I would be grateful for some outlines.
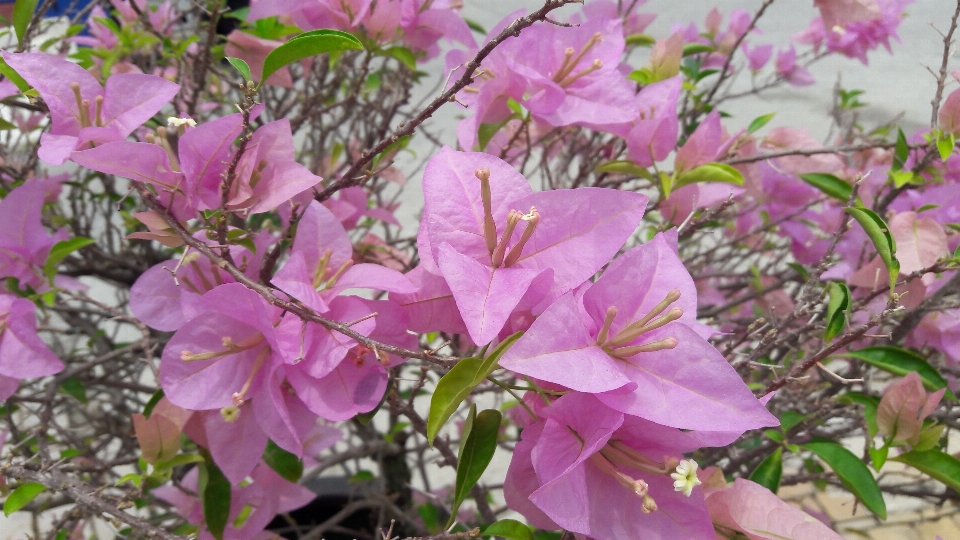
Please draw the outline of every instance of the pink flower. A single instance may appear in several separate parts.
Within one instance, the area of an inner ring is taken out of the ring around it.
[[[790,84],[796,86],[805,86],[813,84],[815,81],[812,75],[802,66],[796,64],[796,51],[792,45],[790,48],[779,52],[776,59],[776,71],[778,75],[782,77]]]
[[[156,76],[139,74],[122,74],[109,77],[104,87],[91,75],[78,65],[48,54],[36,53],[4,53],[2,58],[38,91],[50,110],[52,125],[50,130],[41,136],[40,158],[51,165],[62,165],[73,150],[115,141],[121,141],[155,114],[180,90],[178,85]]]
[[[515,372],[581,392],[595,393],[601,402],[613,409],[671,427],[712,431],[742,431],[776,424],[776,419],[756,400],[730,365],[702,336],[713,332],[696,322],[696,288],[674,250],[661,233],[651,241],[615,259],[596,282],[576,294],[566,294],[551,305],[503,356],[499,365]]]
[[[5,400],[17,390],[19,380],[50,375],[60,372],[63,368],[62,362],[46,345],[37,334],[34,303],[8,294],[0,294],[0,401]]]
[[[571,393],[559,398],[548,407],[539,411],[540,421],[524,428],[520,442],[516,445],[504,487],[504,496],[509,507],[525,516],[532,525],[545,529],[562,529],[600,540],[631,538],[671,539],[680,538],[712,538],[713,530],[695,474],[696,463],[681,460],[682,454],[705,445],[694,435],[616,412],[588,394]]]
[[[647,198],[639,194],[592,188],[533,193],[526,179],[505,162],[488,154],[457,152],[445,147],[429,161],[424,172],[425,205],[418,242],[421,263],[428,272],[442,275],[449,287],[474,342],[486,345],[498,335],[513,312],[540,308],[587,280],[618,250],[634,231],[645,209]]]

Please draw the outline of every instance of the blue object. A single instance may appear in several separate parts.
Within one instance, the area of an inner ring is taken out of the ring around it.
[[[56,0],[55,4],[46,12],[46,16],[74,16],[86,7],[93,3],[94,0]],[[0,0],[0,4],[14,4],[16,0]],[[43,5],[42,0],[38,3],[38,7]]]

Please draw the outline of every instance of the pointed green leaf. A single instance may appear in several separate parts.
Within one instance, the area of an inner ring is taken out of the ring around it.
[[[683,50],[682,55],[684,57],[693,55],[697,54],[708,53],[712,52],[716,50],[715,48],[709,45],[698,43],[688,43],[683,46]]]
[[[747,134],[752,134],[760,129],[764,126],[774,117],[776,113],[768,113],[770,114],[763,115],[756,118],[751,122],[747,129]]]
[[[626,46],[651,46],[657,42],[655,38],[649,35],[643,34],[631,34],[625,38]]]
[[[399,46],[395,46],[385,49],[383,52],[384,56],[388,56],[397,60],[406,67],[412,71],[416,71],[416,55],[408,48]]]
[[[0,56],[0,71],[5,77],[13,82],[21,92],[26,92],[31,88],[29,84]]]
[[[7,130],[16,129],[19,127],[18,126],[4,119],[0,118],[0,130]]]
[[[241,75],[245,81],[251,81],[251,74],[249,66],[243,59],[232,57],[226,57],[226,59]]]
[[[875,346],[848,352],[841,355],[858,359],[890,373],[901,376],[905,376],[912,371],[916,371],[919,375],[925,388],[930,391],[934,391],[947,387],[947,382],[934,367],[929,364],[924,358],[912,351],[898,347],[882,346]],[[955,401],[956,397],[948,387],[944,397]]]
[[[72,377],[63,381],[60,386],[61,391],[66,394],[74,397],[83,404],[87,404],[87,398],[84,385],[76,377]]]
[[[96,242],[92,239],[84,237],[75,237],[70,239],[58,242],[53,247],[50,252],[44,265],[44,273],[52,279],[56,273],[60,262],[71,253]]]
[[[650,172],[645,168],[638,166],[634,162],[627,160],[616,160],[607,162],[600,165],[593,171],[596,173],[607,173],[624,174],[650,180],[653,178]]]
[[[844,202],[848,201],[852,193],[852,186],[843,180],[833,175],[824,173],[811,173],[798,175],[802,180],[829,196]]]
[[[362,50],[363,46],[358,39],[347,33],[335,30],[320,29],[302,33],[292,38],[269,53],[265,59],[262,72],[262,81],[266,80],[274,73],[288,64],[320,54],[350,50]]]
[[[874,448],[872,443],[868,450],[874,470],[879,471],[881,470],[887,459],[890,447],[886,444],[879,448]]]
[[[32,482],[23,484],[18,487],[9,494],[4,503],[3,508],[4,515],[8,516],[24,507],[46,489],[45,485],[38,483]]]
[[[926,451],[935,448],[939,443],[943,432],[946,426],[943,424],[934,424],[925,427],[921,430],[919,442],[911,448],[915,451]]]
[[[477,22],[471,19],[465,18],[463,19],[467,24],[469,28],[473,31],[485,36],[487,32],[484,27]]]
[[[155,465],[155,470],[161,471],[184,465],[195,463],[200,463],[204,461],[204,459],[200,454],[179,454],[168,460],[159,462]]]
[[[526,525],[516,520],[510,519],[502,519],[492,524],[481,533],[481,536],[496,536],[504,538],[508,540],[534,540],[534,535],[530,528]]]
[[[923,182],[923,177],[908,170],[902,170],[900,171],[891,171],[888,173],[893,182],[895,187],[899,188],[911,183],[919,184]]]
[[[775,451],[764,459],[751,474],[749,478],[752,481],[765,487],[774,493],[778,491],[782,474],[782,447],[777,447]]]
[[[461,455],[457,470],[453,507],[451,511],[451,522],[455,519],[460,506],[479,479],[492,459],[496,449],[501,420],[501,413],[494,409],[488,409],[477,414],[469,434],[462,442]]]
[[[205,525],[212,535],[218,540],[223,540],[223,534],[229,519],[231,500],[231,486],[229,481],[207,454],[204,462],[199,466],[198,491],[201,501]]]
[[[912,451],[889,459],[906,464],[915,468],[956,491],[960,491],[960,460],[939,450],[928,450],[926,451]]]
[[[829,299],[826,317],[825,341],[830,342],[833,338],[842,333],[846,324],[846,312],[850,306],[850,291],[844,283],[832,282],[827,287]]]
[[[282,477],[289,481],[294,483],[300,480],[303,472],[303,462],[293,454],[276,445],[272,440],[268,440],[266,448],[263,455],[263,461]]]
[[[23,41],[28,27],[38,4],[38,0],[16,0],[12,15],[12,20],[16,36],[19,44]]]
[[[886,519],[886,505],[876,480],[866,465],[851,452],[839,444],[832,442],[811,442],[800,446],[811,451],[831,468],[846,488],[862,502],[864,506],[882,519]]]
[[[153,410],[159,402],[165,395],[164,391],[161,388],[152,395],[150,399],[147,403],[144,408],[143,415],[147,418],[149,418]]]
[[[861,404],[864,408],[864,416],[867,423],[869,437],[874,438],[878,432],[876,417],[879,404],[879,398],[856,392],[849,392],[838,397],[837,401],[848,404]]]
[[[785,433],[789,432],[794,427],[806,418],[806,416],[795,411],[788,411],[783,412],[780,417],[781,426],[781,430]]]
[[[501,122],[481,124],[478,129],[478,147],[481,151],[486,148],[490,141],[496,134],[498,132],[511,121],[521,117],[516,113],[509,116]]]
[[[955,136],[952,134],[942,134],[937,137],[937,148],[941,158],[941,160],[946,161],[951,155],[955,146]]]
[[[724,183],[736,185],[743,185],[744,181],[742,174],[736,169],[729,165],[718,163],[707,163],[691,170],[680,174],[672,183],[671,190],[695,183]]]
[[[486,358],[463,358],[446,374],[439,381],[431,399],[427,430],[428,440],[431,445],[438,432],[470,392],[498,367],[497,363],[506,350],[523,334],[519,332],[512,335],[499,344]]]
[[[905,135],[902,130],[898,128],[897,138],[895,146],[894,159],[893,158],[892,170],[897,171],[901,170],[909,156],[909,147]]]
[[[882,261],[888,270],[891,291],[893,291],[900,266],[899,262],[896,258],[896,244],[887,225],[881,217],[871,210],[865,208],[847,207],[843,209],[860,224],[874,245]]]

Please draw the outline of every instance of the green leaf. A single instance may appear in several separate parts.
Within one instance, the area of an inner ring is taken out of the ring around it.
[[[438,382],[435,390],[431,399],[427,430],[428,440],[431,445],[438,432],[470,392],[498,367],[497,363],[506,350],[523,334],[519,332],[512,335],[499,344],[486,358],[463,358],[446,374]]]
[[[489,142],[499,130],[512,120],[516,119],[521,117],[516,113],[509,116],[501,122],[493,123],[484,123],[479,126],[478,131],[478,147],[481,151],[486,148]]]
[[[840,356],[856,358],[895,375],[903,376],[915,370],[920,376],[924,386],[927,390],[934,391],[947,387],[947,382],[934,367],[929,364],[924,358],[912,351],[896,347],[884,346],[875,346],[845,353]],[[944,396],[954,401],[956,397],[948,387]]]
[[[764,459],[751,474],[749,479],[765,487],[774,493],[778,492],[782,474],[782,447],[777,447],[775,451]]]
[[[143,478],[140,474],[136,473],[129,473],[119,478],[115,485],[119,486],[126,482],[131,482],[138,490],[141,487]]]
[[[897,140],[896,140],[894,156],[892,167],[892,171],[898,171],[902,169],[909,156],[909,147],[902,129],[898,129]]]
[[[885,463],[887,459],[889,451],[889,445],[885,444],[880,448],[874,448],[872,443],[868,450],[874,470],[879,472]]]
[[[498,536],[510,540],[534,540],[534,535],[530,528],[526,525],[516,520],[510,519],[502,519],[492,524],[481,533],[481,536]]]
[[[17,39],[19,45],[23,41],[28,27],[38,4],[38,0],[16,0],[12,15],[12,20]]]
[[[784,433],[788,432],[794,427],[806,418],[806,416],[795,411],[785,411],[780,415],[781,429]]]
[[[362,50],[363,46],[358,39],[347,33],[335,30],[320,29],[302,33],[292,38],[269,53],[265,59],[262,72],[262,81],[266,80],[274,73],[288,64],[310,57],[325,53],[353,50]]]
[[[882,519],[886,520],[886,505],[876,480],[866,465],[851,452],[839,444],[832,442],[810,442],[800,447],[809,450],[831,467],[845,487],[862,502],[864,506]]]
[[[416,55],[408,48],[399,46],[395,46],[384,50],[383,52],[384,56],[392,57],[397,60],[406,67],[412,71],[416,71]]]
[[[632,71],[627,77],[627,79],[635,82],[641,85],[647,85],[651,83],[654,78],[653,72],[648,68],[642,68],[637,70]]]
[[[865,208],[847,207],[843,209],[859,223],[873,243],[881,259],[888,270],[891,291],[893,291],[900,266],[899,262],[896,258],[896,244],[887,225],[880,216],[871,210]]]
[[[830,282],[827,288],[829,298],[826,319],[826,326],[824,338],[826,342],[829,342],[835,337],[841,333],[846,325],[846,312],[850,306],[850,291],[844,283],[834,282]]]
[[[888,173],[894,184],[898,188],[902,187],[905,185],[912,183],[920,184],[923,180],[923,177],[908,170],[902,170],[900,171],[891,171]]]
[[[461,455],[457,470],[453,507],[451,511],[451,522],[456,519],[457,511],[492,459],[496,449],[500,425],[502,417],[500,412],[494,409],[488,409],[477,414],[469,434],[462,442]]]
[[[934,479],[943,483],[956,491],[960,491],[960,460],[939,450],[929,450],[925,451],[912,451],[889,459],[914,467]]]
[[[63,381],[60,386],[61,391],[66,394],[74,397],[83,404],[87,404],[87,398],[84,385],[76,377],[72,377]]]
[[[827,195],[843,202],[849,201],[852,191],[852,186],[843,180],[833,175],[824,173],[810,173],[808,174],[800,174],[799,177],[807,183],[816,188]]]
[[[24,507],[41,493],[47,489],[43,484],[33,482],[20,485],[6,498],[3,507],[4,516],[8,516]]]
[[[477,22],[471,19],[464,18],[464,20],[472,31],[476,32],[482,35],[488,34],[484,27]]]
[[[856,392],[849,392],[838,397],[837,401],[847,404],[861,404],[864,408],[864,416],[867,423],[869,438],[875,437],[878,432],[876,417],[879,404],[879,398]]]
[[[199,465],[198,490],[202,505],[204,521],[208,530],[218,540],[223,540],[223,534],[229,519],[231,500],[231,486],[229,481],[207,454],[203,463]]]
[[[245,81],[251,81],[251,74],[249,66],[243,59],[228,56],[226,59],[241,75]]]
[[[266,448],[263,455],[263,461],[282,477],[291,482],[297,482],[301,478],[303,471],[303,462],[293,454],[275,444],[272,440],[268,440]]]
[[[75,237],[70,239],[58,242],[53,247],[50,252],[44,265],[44,273],[52,279],[56,274],[60,262],[71,253],[96,242],[92,239],[84,237]]]
[[[159,402],[165,395],[164,391],[162,389],[158,389],[152,396],[145,406],[143,413],[144,417],[149,418],[153,410]]]
[[[715,48],[709,45],[698,43],[688,43],[683,46],[682,56],[685,57],[697,54],[708,53],[712,52],[716,50]]]
[[[625,38],[626,46],[651,46],[656,43],[656,39],[650,35],[642,34],[631,34]]]
[[[751,134],[757,131],[767,124],[775,115],[777,113],[768,113],[770,114],[763,115],[756,118],[751,122],[747,129],[747,133]]]
[[[0,118],[0,130],[6,130],[17,129],[16,125],[4,119]]]
[[[938,444],[942,436],[942,434],[946,426],[942,424],[933,424],[923,428],[920,433],[919,442],[911,448],[915,451],[926,451],[935,448]]]
[[[29,84],[0,56],[0,72],[8,79],[14,83],[21,92],[26,92],[31,88]]]
[[[941,158],[941,160],[946,161],[951,155],[955,146],[955,136],[952,134],[941,134],[937,138],[937,148]]]
[[[158,471],[170,469],[179,466],[195,463],[200,463],[204,461],[203,455],[195,454],[191,454],[179,454],[168,460],[156,463],[154,468]]]
[[[650,180],[654,178],[647,169],[639,166],[629,160],[617,160],[604,163],[598,166],[594,171],[596,173],[605,173],[624,174]]]
[[[744,181],[742,174],[736,169],[729,165],[717,163],[707,163],[686,172],[682,173],[674,179],[669,191],[677,189],[681,187],[695,183],[724,183],[738,185],[743,185]],[[670,196],[668,191],[665,196]]]

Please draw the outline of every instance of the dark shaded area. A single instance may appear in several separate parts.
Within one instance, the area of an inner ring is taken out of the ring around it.
[[[308,482],[305,486],[319,495],[311,503],[288,514],[292,523],[283,515],[276,516],[266,529],[275,533],[286,539],[295,540],[302,534],[323,523],[349,504],[363,498],[363,494],[343,476],[333,478],[321,478]],[[339,528],[347,529],[375,537],[376,510],[367,508],[356,511],[339,523]],[[328,531],[322,536],[326,540],[353,540],[357,535],[339,531]]]

